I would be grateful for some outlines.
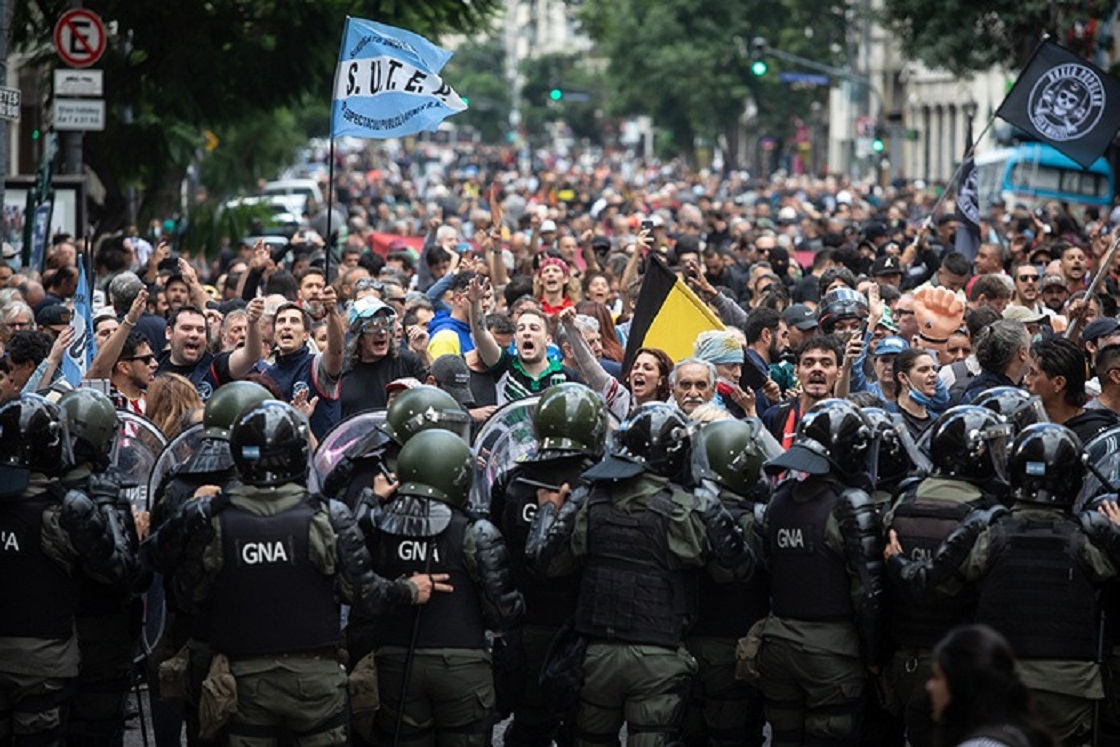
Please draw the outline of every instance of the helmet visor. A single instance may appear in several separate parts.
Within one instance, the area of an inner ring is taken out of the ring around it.
[[[1006,484],[1009,478],[1007,469],[1010,446],[1014,437],[1015,429],[1011,423],[1003,423],[985,428],[980,435],[983,442],[983,447],[989,451],[996,479]]]

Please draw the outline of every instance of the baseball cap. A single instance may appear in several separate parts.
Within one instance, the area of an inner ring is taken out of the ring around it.
[[[12,244],[3,241],[2,246],[2,258],[4,261],[15,259],[19,253]]]
[[[556,223],[552,220],[544,220],[541,224],[539,233],[557,232],[557,227]]]
[[[1003,319],[1018,321],[1026,324],[1043,322],[1047,317],[1046,314],[1032,311],[1024,306],[1014,305],[1009,305],[1002,313]]]
[[[783,312],[783,319],[789,327],[795,327],[800,330],[806,331],[814,329],[818,327],[818,323],[815,312],[811,308],[804,304],[793,304]]]
[[[898,336],[888,336],[879,341],[873,353],[876,356],[896,354],[900,353],[909,348],[908,343],[902,338]]]
[[[71,312],[67,307],[59,303],[54,303],[41,308],[36,316],[36,324],[41,327],[48,326],[52,326],[69,325],[71,318]]]
[[[470,372],[464,360],[461,356],[453,354],[447,354],[435,359],[430,368],[430,374],[435,380],[437,387],[452,395],[458,403],[465,406],[473,403],[474,397],[469,387],[470,379]]]
[[[898,258],[893,256],[884,256],[876,259],[872,268],[872,276],[882,276],[902,273],[900,263]]]
[[[348,319],[348,323],[352,325],[357,320],[363,318],[369,318],[379,313],[384,313],[391,316],[395,315],[395,309],[379,299],[372,297],[366,297],[355,302],[349,311]]]
[[[386,394],[391,394],[397,392],[418,387],[422,385],[420,381],[414,377],[403,377],[394,380],[385,385]]]
[[[1042,280],[1039,288],[1043,290],[1052,286],[1057,286],[1066,287],[1065,279],[1059,275],[1046,275]]]
[[[1101,317],[1088,324],[1085,328],[1082,334],[1082,340],[1086,342],[1095,342],[1099,339],[1109,336],[1117,332],[1120,327],[1120,321],[1110,317]]]

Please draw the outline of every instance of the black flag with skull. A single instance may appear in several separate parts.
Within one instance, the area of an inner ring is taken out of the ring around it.
[[[1102,155],[1120,127],[1120,81],[1061,45],[1045,39],[1037,48],[996,113],[999,117],[1052,146],[1086,168]]]

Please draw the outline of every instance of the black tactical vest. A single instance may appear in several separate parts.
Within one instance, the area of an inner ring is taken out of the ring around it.
[[[663,491],[654,496],[645,510],[633,515],[626,514],[615,507],[606,488],[600,486],[589,495],[588,548],[575,617],[576,631],[592,639],[674,647],[680,645],[692,611],[686,582],[687,573],[669,568],[668,526],[672,510],[670,492]]]
[[[374,565],[377,572],[387,578],[407,577],[415,573],[447,573],[454,591],[450,593],[433,593],[428,604],[416,606],[397,606],[377,621],[376,638],[377,645],[410,646],[416,616],[420,617],[416,644],[417,648],[457,648],[480,649],[485,647],[485,626],[476,584],[467,571],[463,555],[464,537],[471,519],[455,508],[449,526],[437,536],[428,538],[414,538],[378,532],[372,537]]]
[[[854,613],[850,596],[851,582],[844,558],[825,545],[826,525],[841,498],[832,488],[822,491],[815,498],[801,502],[793,500],[795,481],[787,480],[776,491],[769,505],[767,515],[773,612],[778,617],[809,621],[853,621]]]
[[[525,601],[524,624],[556,627],[569,617],[575,607],[579,591],[579,575],[571,574],[551,579],[542,579],[531,572],[525,560],[525,547],[530,526],[538,508],[536,486],[518,479],[523,478],[555,485],[567,482],[574,487],[579,478],[580,469],[565,477],[543,465],[539,467],[534,463],[525,463],[515,467],[507,477],[503,497],[490,509],[498,509],[492,515],[510,551],[512,577],[515,588],[521,592]],[[583,468],[583,460],[562,460]]]
[[[67,641],[72,635],[76,602],[76,587],[72,577],[43,551],[41,536],[44,510],[58,501],[48,491],[30,498],[0,501],[0,637],[26,637]]]
[[[917,599],[901,590],[891,587],[891,636],[897,645],[930,649],[953,627],[970,622],[976,603],[976,591],[968,587],[953,597],[936,599]],[[946,538],[974,508],[981,508],[987,505],[981,498],[974,502],[960,503],[935,499],[928,496],[918,499],[915,485],[895,508],[892,525],[910,560],[917,561],[932,557],[940,545]]]
[[[698,616],[695,624],[689,631],[690,638],[706,637],[727,638],[743,637],[756,621],[768,615],[770,611],[769,577],[760,564],[746,583],[718,584],[704,571],[699,574],[698,594],[699,598]],[[724,504],[738,526],[743,516],[753,511],[753,505],[749,503],[728,503]]]
[[[311,521],[317,509],[308,501],[273,516],[260,516],[230,505],[218,514],[221,530],[223,566],[213,583],[210,641],[215,650],[228,655],[253,655],[307,651],[337,645],[340,629],[339,608],[334,591],[334,579],[324,574],[312,563],[309,553]]]
[[[1072,519],[1045,522],[1031,521],[1013,516],[991,527],[992,566],[980,586],[976,622],[989,625],[1004,635],[1017,657],[1027,659],[1061,659],[1089,661],[1095,659],[1098,618],[1095,590],[1079,559],[1081,544],[1088,541]]]

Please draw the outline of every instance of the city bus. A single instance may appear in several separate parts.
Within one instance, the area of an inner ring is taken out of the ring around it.
[[[1115,188],[1114,177],[1110,165],[1103,157],[1096,160],[1088,169],[1084,169],[1077,163],[1047,144],[1032,142],[982,153],[975,157],[979,203],[983,208],[998,200],[1003,202],[1010,210],[1015,204],[1024,204],[1032,209],[1050,201],[1068,202],[1073,207],[1097,206],[1107,213],[1112,204]]]

